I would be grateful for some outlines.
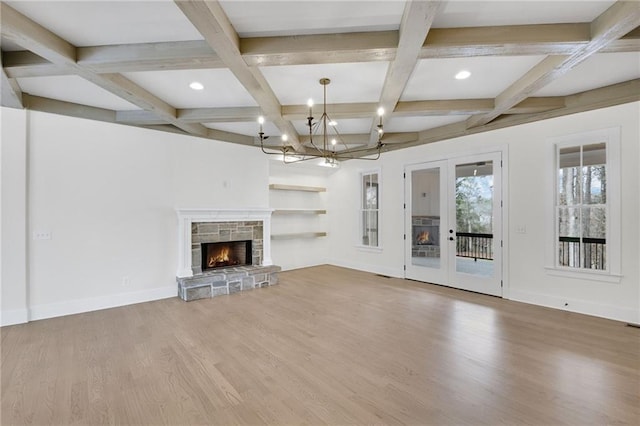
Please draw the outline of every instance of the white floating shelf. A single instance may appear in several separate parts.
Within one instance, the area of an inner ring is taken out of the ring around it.
[[[272,234],[271,237],[272,240],[284,240],[291,239],[312,238],[328,236],[326,232],[302,232],[304,233],[299,233],[277,234]]]
[[[270,184],[268,189],[277,190],[297,191],[316,192],[325,192],[326,188],[322,187],[302,186],[293,185],[275,184]]]

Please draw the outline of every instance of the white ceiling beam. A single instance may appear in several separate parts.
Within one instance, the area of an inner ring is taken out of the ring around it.
[[[538,64],[512,85],[496,97],[494,109],[489,113],[472,116],[467,121],[467,127],[473,127],[483,125],[488,123],[536,92],[554,80],[565,74],[580,63],[612,42],[622,37],[640,25],[640,3],[632,2],[618,1],[593,21],[590,26],[590,42],[579,47],[569,55],[549,56]]]
[[[4,3],[0,3],[0,10],[2,18],[1,34],[10,40],[57,65],[71,68],[78,75],[106,90],[144,109],[153,111],[168,122],[191,134],[202,136],[206,136],[208,131],[204,125],[180,122],[176,117],[176,112],[173,107],[119,74],[96,74],[76,64],[76,48],[58,36],[8,6]]]
[[[289,141],[296,151],[304,151],[304,148],[297,139],[297,133],[293,125],[281,116],[281,106],[276,96],[259,69],[248,66],[242,57],[239,46],[240,40],[228,18],[217,1],[189,0],[175,0],[176,5],[180,8],[185,15],[202,35],[208,43],[248,92],[256,101],[268,120],[272,121],[281,132],[289,136]]]
[[[379,106],[388,112],[394,110],[415,67],[423,44],[439,9],[443,3],[439,1],[410,0],[405,5],[399,31],[399,40],[395,58],[389,65],[379,101]],[[370,145],[376,145],[379,138],[377,126],[380,118],[374,116],[371,126]]]

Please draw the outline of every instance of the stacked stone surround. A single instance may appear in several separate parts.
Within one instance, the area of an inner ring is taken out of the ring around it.
[[[440,257],[440,247],[436,245],[420,245],[413,243],[412,248],[412,257]],[[417,226],[440,226],[440,217],[424,216],[412,216],[412,229]],[[412,239],[416,237],[413,235]]]
[[[192,223],[191,228],[191,234],[192,270],[194,275],[202,273],[202,264],[201,243],[213,243],[233,241],[252,240],[252,265],[262,265],[263,261],[263,226],[261,221],[238,221],[234,222],[208,222]]]
[[[282,269],[278,266],[259,266],[254,265],[247,266],[220,268],[206,272],[202,274],[191,277],[178,278],[178,293],[179,297],[186,301],[215,297],[221,295],[226,295],[242,291],[252,290],[252,289],[274,285],[278,283],[278,272]]]
[[[192,222],[191,227],[191,255],[193,276],[177,278],[179,297],[186,301],[215,297],[277,284],[278,280],[278,272],[282,269],[278,266],[262,266],[264,256],[263,221],[231,221],[229,222]],[[201,244],[234,241],[241,241],[244,240],[252,240],[252,254],[251,265],[247,265],[232,267],[218,268],[202,272],[202,253]]]

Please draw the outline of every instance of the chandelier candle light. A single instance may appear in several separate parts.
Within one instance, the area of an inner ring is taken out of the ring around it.
[[[309,129],[309,143],[304,152],[296,152],[292,146],[286,144],[288,137],[285,133],[281,136],[282,146],[269,146],[265,147],[264,142],[270,136],[265,136],[263,131],[264,117],[258,117],[259,129],[258,134],[262,151],[266,154],[281,156],[284,163],[294,163],[318,158],[322,160],[321,165],[332,167],[337,167],[340,160],[354,159],[377,160],[380,156],[381,151],[384,146],[382,139],[384,134],[383,121],[384,110],[381,106],[377,111],[379,118],[379,124],[377,124],[378,141],[375,147],[368,146],[368,141],[364,142],[365,147],[351,148],[345,143],[336,127],[337,123],[327,115],[327,86],[331,81],[327,78],[323,78],[318,81],[323,87],[323,111],[319,121],[314,122],[313,109],[314,104],[312,99],[308,100],[307,105],[309,109],[307,120],[307,125]],[[321,145],[317,144],[318,132],[321,132]],[[337,149],[338,143],[345,149]],[[329,136],[331,131],[333,135]]]

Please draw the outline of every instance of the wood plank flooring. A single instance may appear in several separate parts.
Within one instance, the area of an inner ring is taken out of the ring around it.
[[[134,424],[147,425],[236,424],[313,425],[317,424],[512,425],[640,424],[640,331],[617,322],[513,302],[482,295],[329,266],[283,272],[278,286],[186,303],[176,298],[1,328],[1,424]]]

